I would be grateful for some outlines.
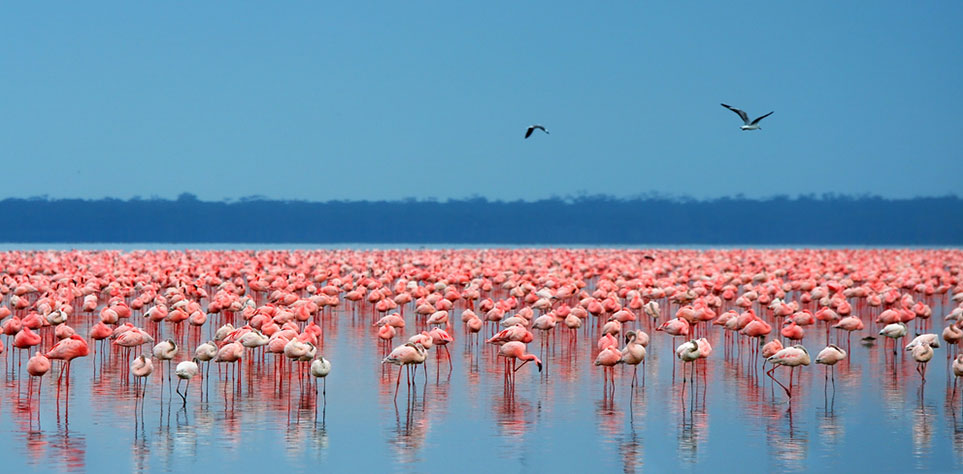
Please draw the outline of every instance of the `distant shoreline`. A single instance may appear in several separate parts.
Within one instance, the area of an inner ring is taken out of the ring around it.
[[[506,202],[476,198],[441,202],[429,200],[304,202],[252,198],[229,202],[202,201],[187,193],[175,200],[111,199],[90,200],[33,198],[0,200],[0,243],[93,245],[98,244],[174,243],[187,246],[207,244],[305,246],[388,246],[395,248],[414,245],[483,247],[487,246],[728,247],[854,247],[963,246],[963,199],[955,196],[894,199],[829,195],[756,199],[737,197],[706,200],[660,197],[624,199],[602,196]]]

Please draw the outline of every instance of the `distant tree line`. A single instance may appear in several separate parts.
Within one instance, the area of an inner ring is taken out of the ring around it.
[[[626,199],[604,196],[586,196],[510,202],[473,198],[457,200],[343,201],[314,202],[269,200],[258,196],[223,202],[200,201],[192,194],[183,194],[175,200],[153,199],[97,200],[32,198],[0,200],[0,241],[66,243],[119,242],[332,243],[343,242],[376,243],[605,244],[703,244],[958,245],[963,243],[963,201],[957,196],[893,199],[831,195],[751,199],[740,196],[705,200],[652,196]]]

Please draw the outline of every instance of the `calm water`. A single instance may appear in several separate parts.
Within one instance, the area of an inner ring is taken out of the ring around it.
[[[952,383],[944,345],[930,364],[924,389],[910,355],[885,350],[880,339],[869,347],[852,338],[850,359],[836,367],[836,389],[825,386],[823,366],[804,367],[790,410],[785,394],[772,386],[744,348],[727,356],[719,330],[710,336],[715,350],[694,384],[683,387],[679,362],[672,357],[673,342],[667,335],[652,332],[644,386],[632,391],[630,368],[617,367],[615,391],[603,391],[602,370],[593,366],[597,333],[593,323],[573,334],[560,326],[544,355],[546,370],[540,374],[530,364],[519,370],[514,394],[506,388],[493,346],[470,344],[457,317],[452,348],[454,371],[430,356],[427,377],[419,370],[414,391],[407,393],[404,380],[396,405],[393,400],[396,372],[382,369],[371,307],[342,304],[335,313],[325,313],[323,353],[335,366],[327,381],[327,404],[321,415],[312,389],[300,390],[297,374],[277,390],[273,355],[243,368],[240,390],[212,369],[206,394],[201,389],[205,382],[195,378],[186,409],[161,386],[159,365],[148,384],[144,413],[135,415],[134,387],[127,381],[127,363],[117,351],[74,361],[69,396],[56,402],[55,378],[46,376],[41,397],[28,402],[26,380],[15,379],[16,351],[5,341],[0,408],[0,454],[5,470],[180,471],[203,469],[244,472],[282,467],[301,471],[321,469],[377,471],[475,471],[538,472],[550,470],[586,472],[697,470],[730,471],[814,470],[903,471],[917,469],[948,471],[963,469],[963,396],[951,400]],[[824,332],[810,329],[805,342],[813,357],[824,345]],[[197,343],[210,337],[206,326],[203,333],[175,334],[192,352]],[[69,322],[84,335],[94,318],[77,315]],[[947,307],[935,306],[932,324],[940,326]],[[406,336],[414,332],[413,310],[408,306]],[[776,376],[786,383],[789,371],[779,369]],[[538,338],[528,349],[539,355]]]

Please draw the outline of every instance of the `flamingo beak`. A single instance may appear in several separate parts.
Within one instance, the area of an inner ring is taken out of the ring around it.
[[[536,361],[536,365],[537,365],[538,372],[541,372],[542,370],[542,363],[540,361]]]

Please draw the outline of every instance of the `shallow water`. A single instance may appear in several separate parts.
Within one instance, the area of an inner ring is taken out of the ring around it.
[[[665,334],[652,332],[644,385],[632,390],[630,367],[617,367],[614,391],[603,390],[602,370],[593,366],[597,329],[590,323],[574,334],[559,326],[544,351],[545,369],[541,374],[530,364],[518,371],[514,393],[506,385],[493,346],[470,344],[457,317],[452,349],[453,371],[431,354],[426,374],[420,370],[410,393],[403,379],[396,404],[393,400],[397,371],[381,367],[382,352],[370,323],[377,316],[371,306],[342,303],[335,313],[325,313],[323,353],[333,364],[322,411],[309,384],[301,391],[297,372],[278,389],[273,356],[243,366],[239,387],[212,367],[209,380],[192,382],[186,408],[162,381],[158,364],[148,384],[142,412],[135,412],[135,387],[127,378],[127,361],[117,349],[74,361],[68,394],[64,386],[58,403],[55,377],[45,376],[41,395],[28,396],[28,381],[16,378],[17,352],[5,341],[0,409],[0,453],[5,469],[113,471],[258,470],[284,468],[380,471],[487,471],[500,468],[508,472],[684,470],[742,471],[803,470],[958,470],[963,468],[963,395],[951,400],[952,382],[944,345],[929,365],[925,388],[908,353],[885,348],[881,338],[869,347],[852,337],[849,359],[835,368],[835,395],[821,365],[802,368],[792,402],[760,370],[745,345],[728,355],[718,328],[709,337],[715,349],[707,363],[698,365],[695,383],[682,383],[681,364],[672,357],[673,341]],[[174,336],[190,350],[209,337],[216,320],[200,333],[188,331]],[[813,357],[825,344],[825,332],[812,328],[804,341]],[[84,335],[95,318],[77,314],[69,322]],[[931,324],[939,325],[948,308],[935,304]],[[409,336],[416,325],[410,305],[405,312]],[[789,371],[780,368],[775,375],[786,384]],[[541,354],[538,336],[528,350]],[[170,325],[159,326],[164,338]]]

